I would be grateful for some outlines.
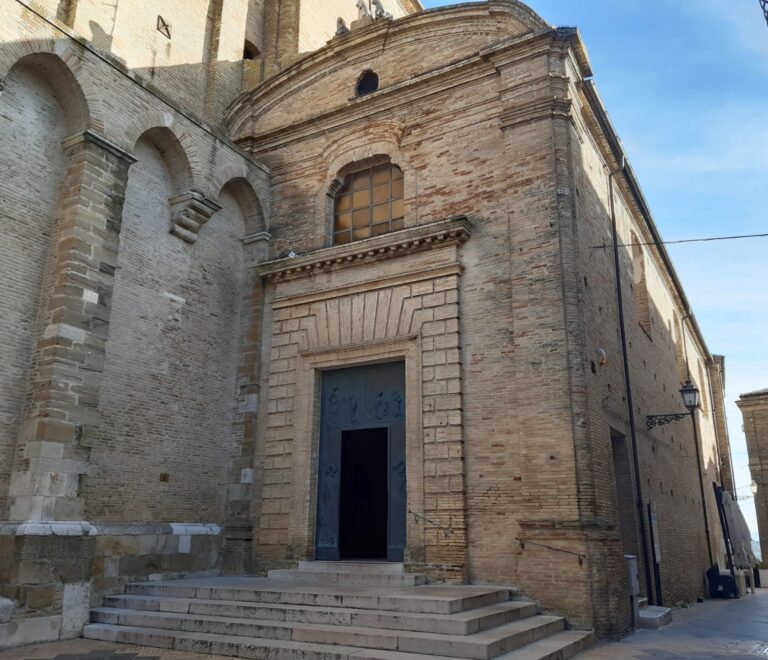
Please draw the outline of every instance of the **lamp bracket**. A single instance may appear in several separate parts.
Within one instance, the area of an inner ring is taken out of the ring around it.
[[[678,420],[686,418],[690,416],[689,412],[684,413],[673,413],[657,415],[650,415],[646,417],[647,428],[649,430],[657,426],[662,426]]]

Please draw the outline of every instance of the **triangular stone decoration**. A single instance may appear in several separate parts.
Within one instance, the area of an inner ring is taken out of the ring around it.
[[[162,16],[158,15],[157,20],[157,30],[167,38],[170,39],[171,37],[171,26],[164,20]]]

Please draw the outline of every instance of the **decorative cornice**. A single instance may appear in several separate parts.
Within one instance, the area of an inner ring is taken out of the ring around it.
[[[532,101],[524,101],[504,111],[500,116],[501,130],[507,130],[524,124],[543,119],[549,119],[555,117],[571,118],[572,102],[569,98],[553,97],[542,99],[536,99]]]
[[[451,244],[463,244],[471,236],[472,224],[464,215],[452,218],[409,228],[372,238],[361,240],[353,243],[325,248],[302,255],[275,260],[262,264],[256,271],[269,281],[278,281],[303,278],[319,273],[372,263]]]
[[[89,130],[87,130],[68,137],[62,141],[62,147],[66,150],[76,146],[87,142],[95,145],[124,161],[130,165],[138,161],[134,156],[103,137]]]

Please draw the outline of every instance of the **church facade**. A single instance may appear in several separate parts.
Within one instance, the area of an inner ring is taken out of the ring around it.
[[[222,0],[148,3],[2,0],[0,60],[0,201],[0,285],[0,596],[12,602],[0,624],[0,646],[79,636],[91,607],[132,580],[191,575],[258,574],[307,559],[397,561],[437,582],[515,585],[544,606],[604,635],[623,635],[633,626],[625,554],[639,558],[640,591],[659,604],[691,601],[704,594],[704,572],[724,555],[712,482],[732,490],[729,445],[723,412],[724,360],[710,354],[629,163],[597,93],[586,50],[577,29],[554,28],[518,0],[492,0],[423,11],[416,0],[385,0],[382,11],[351,0]],[[697,386],[702,403],[691,419],[649,428],[647,416],[685,411],[678,391],[685,380]]]

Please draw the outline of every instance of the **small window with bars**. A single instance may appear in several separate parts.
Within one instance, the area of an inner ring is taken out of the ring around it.
[[[334,244],[343,244],[404,229],[404,183],[403,172],[396,165],[386,163],[348,174],[335,196],[334,221]]]

